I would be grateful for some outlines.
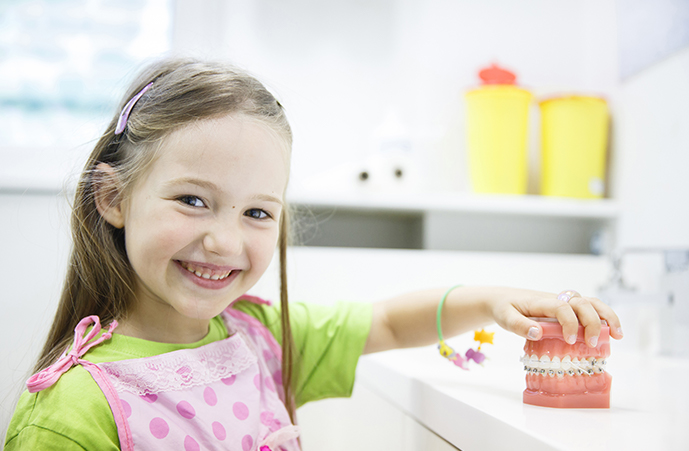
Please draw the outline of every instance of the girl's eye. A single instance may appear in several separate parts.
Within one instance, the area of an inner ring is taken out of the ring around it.
[[[251,209],[246,212],[245,211],[245,216],[248,216],[254,219],[266,219],[271,217],[270,214],[265,211],[261,209]]]
[[[198,197],[191,195],[186,195],[179,197],[177,200],[187,205],[194,207],[205,207],[205,205],[203,201]]]

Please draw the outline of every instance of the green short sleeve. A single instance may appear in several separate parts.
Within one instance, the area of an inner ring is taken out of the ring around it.
[[[324,306],[294,302],[290,304],[290,322],[297,355],[295,361],[295,391],[296,403],[298,407],[310,401],[333,397],[350,397],[353,388],[357,362],[363,351],[370,330],[372,319],[372,304],[340,302],[333,306]],[[268,307],[239,301],[234,307],[253,316],[266,325],[279,342],[281,342],[280,310],[276,307]]]
[[[116,426],[106,398],[89,373],[83,367],[74,367],[62,376],[59,382],[53,386],[37,393],[23,392],[17,405],[6,435],[5,450],[46,450],[51,449],[68,450],[119,450],[119,442]]]
[[[8,451],[43,450],[57,449],[67,451],[82,451],[86,449],[70,438],[66,437],[48,429],[43,429],[34,425],[30,425],[11,438],[3,450]]]

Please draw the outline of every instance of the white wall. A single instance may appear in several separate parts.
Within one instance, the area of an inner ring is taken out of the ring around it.
[[[421,161],[428,186],[437,189],[467,190],[463,93],[478,84],[478,70],[495,61],[518,73],[518,82],[538,95],[572,91],[604,95],[612,100],[617,86],[617,57],[614,1],[491,0],[482,2],[446,0],[374,0],[366,2],[334,2],[239,0],[214,11],[216,15],[206,32],[223,41],[209,46],[197,27],[197,14],[181,17],[176,32],[190,36],[176,40],[176,49],[225,56],[253,72],[274,90],[286,108],[295,132],[292,185],[293,191],[311,177],[350,161],[362,161],[374,145],[374,133],[389,111],[395,111],[410,131],[416,155]],[[213,25],[224,11],[225,28]],[[188,0],[177,0],[181,9],[193,3]]]
[[[619,230],[619,242],[622,247],[689,247],[689,141],[689,46],[683,50],[631,77],[621,84],[619,108],[615,139],[616,143],[616,163],[620,178],[616,195],[622,205],[623,214]]]
[[[70,246],[68,227],[68,206],[64,197],[51,194],[29,194],[18,192],[12,194],[0,194],[0,250],[0,284],[2,288],[0,296],[0,344],[0,433],[2,438],[18,397],[43,345],[57,306],[57,300],[63,283]]]
[[[611,172],[609,193],[623,204],[617,245],[621,247],[656,246],[689,246],[689,209],[683,207],[689,182],[683,174],[689,160],[688,111],[685,106],[689,100],[689,48],[677,51],[685,40],[687,7],[674,0],[597,1],[499,0],[482,1],[420,0],[315,3],[304,0],[241,0],[226,4],[221,2],[208,9],[213,18],[204,35],[195,24],[194,14],[178,23],[178,32],[177,49],[225,56],[254,72],[272,88],[286,106],[295,134],[291,191],[299,191],[314,174],[322,174],[348,162],[364,160],[374,146],[373,135],[389,110],[395,110],[412,134],[414,149],[429,188],[466,191],[467,183],[463,93],[477,83],[477,70],[494,60],[517,72],[519,82],[538,96],[567,92],[598,94],[608,99],[612,113]],[[533,180],[538,174],[538,114],[534,107],[531,138]],[[620,67],[633,76],[621,80]],[[193,4],[187,0],[177,0],[180,7]],[[531,181],[530,192],[537,192],[537,182]]]
[[[599,94],[607,98],[612,109],[611,178],[610,194],[624,204],[618,246],[689,246],[689,209],[682,208],[689,183],[683,173],[689,159],[686,104],[689,99],[689,50],[685,48],[653,64],[658,49],[681,45],[677,34],[658,31],[681,28],[687,9],[674,1],[598,1],[496,0],[482,1],[419,0],[315,3],[302,0],[278,2],[241,0],[227,4],[220,2],[209,8],[210,25],[202,32],[197,26],[199,13],[180,18],[178,29],[177,49],[227,57],[254,72],[276,92],[286,107],[295,132],[292,190],[297,192],[307,179],[350,161],[363,161],[373,148],[375,131],[389,109],[395,110],[409,129],[429,188],[467,191],[463,93],[477,83],[477,70],[494,60],[517,72],[519,82],[538,96],[567,92]],[[534,107],[531,139],[533,176],[537,176],[538,116]],[[620,81],[620,61],[632,76]],[[653,18],[654,27],[645,26],[644,17]],[[180,7],[192,4],[187,0],[177,0]],[[537,192],[537,183],[531,183],[530,192]]]

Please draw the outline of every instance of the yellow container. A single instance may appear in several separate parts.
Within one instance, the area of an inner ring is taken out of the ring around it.
[[[529,105],[533,96],[530,92],[512,85],[499,85],[486,85],[470,91],[466,94],[467,110],[467,129],[470,171],[473,191],[479,193],[525,194],[527,187],[527,146]]]
[[[542,143],[541,160],[541,194],[549,196],[558,196],[582,198],[602,198],[605,191],[605,178],[609,123],[608,105],[602,98],[582,96],[569,96],[550,99],[540,102]]]

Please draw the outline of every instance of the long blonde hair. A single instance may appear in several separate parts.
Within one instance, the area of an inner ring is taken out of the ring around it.
[[[127,91],[113,119],[91,153],[78,182],[71,219],[73,245],[66,278],[56,314],[45,344],[34,370],[39,371],[54,362],[72,341],[74,327],[83,317],[96,314],[104,324],[126,316],[133,302],[135,276],[125,250],[123,230],[115,228],[104,220],[97,210],[94,196],[98,185],[97,165],[102,162],[110,165],[117,173],[118,186],[112,195],[112,202],[117,205],[129,194],[134,183],[151,166],[162,140],[173,131],[195,121],[236,113],[261,121],[284,138],[287,151],[291,153],[292,133],[282,106],[266,88],[252,76],[228,64],[191,59],[169,58],[151,64],[143,69]],[[286,406],[294,422],[294,404],[292,382],[293,342],[289,319],[286,270],[286,252],[289,234],[289,215],[286,207],[280,219],[279,249],[282,326],[282,372]],[[152,86],[137,102],[129,117],[124,134],[114,135],[119,114],[125,103],[152,81]]]

